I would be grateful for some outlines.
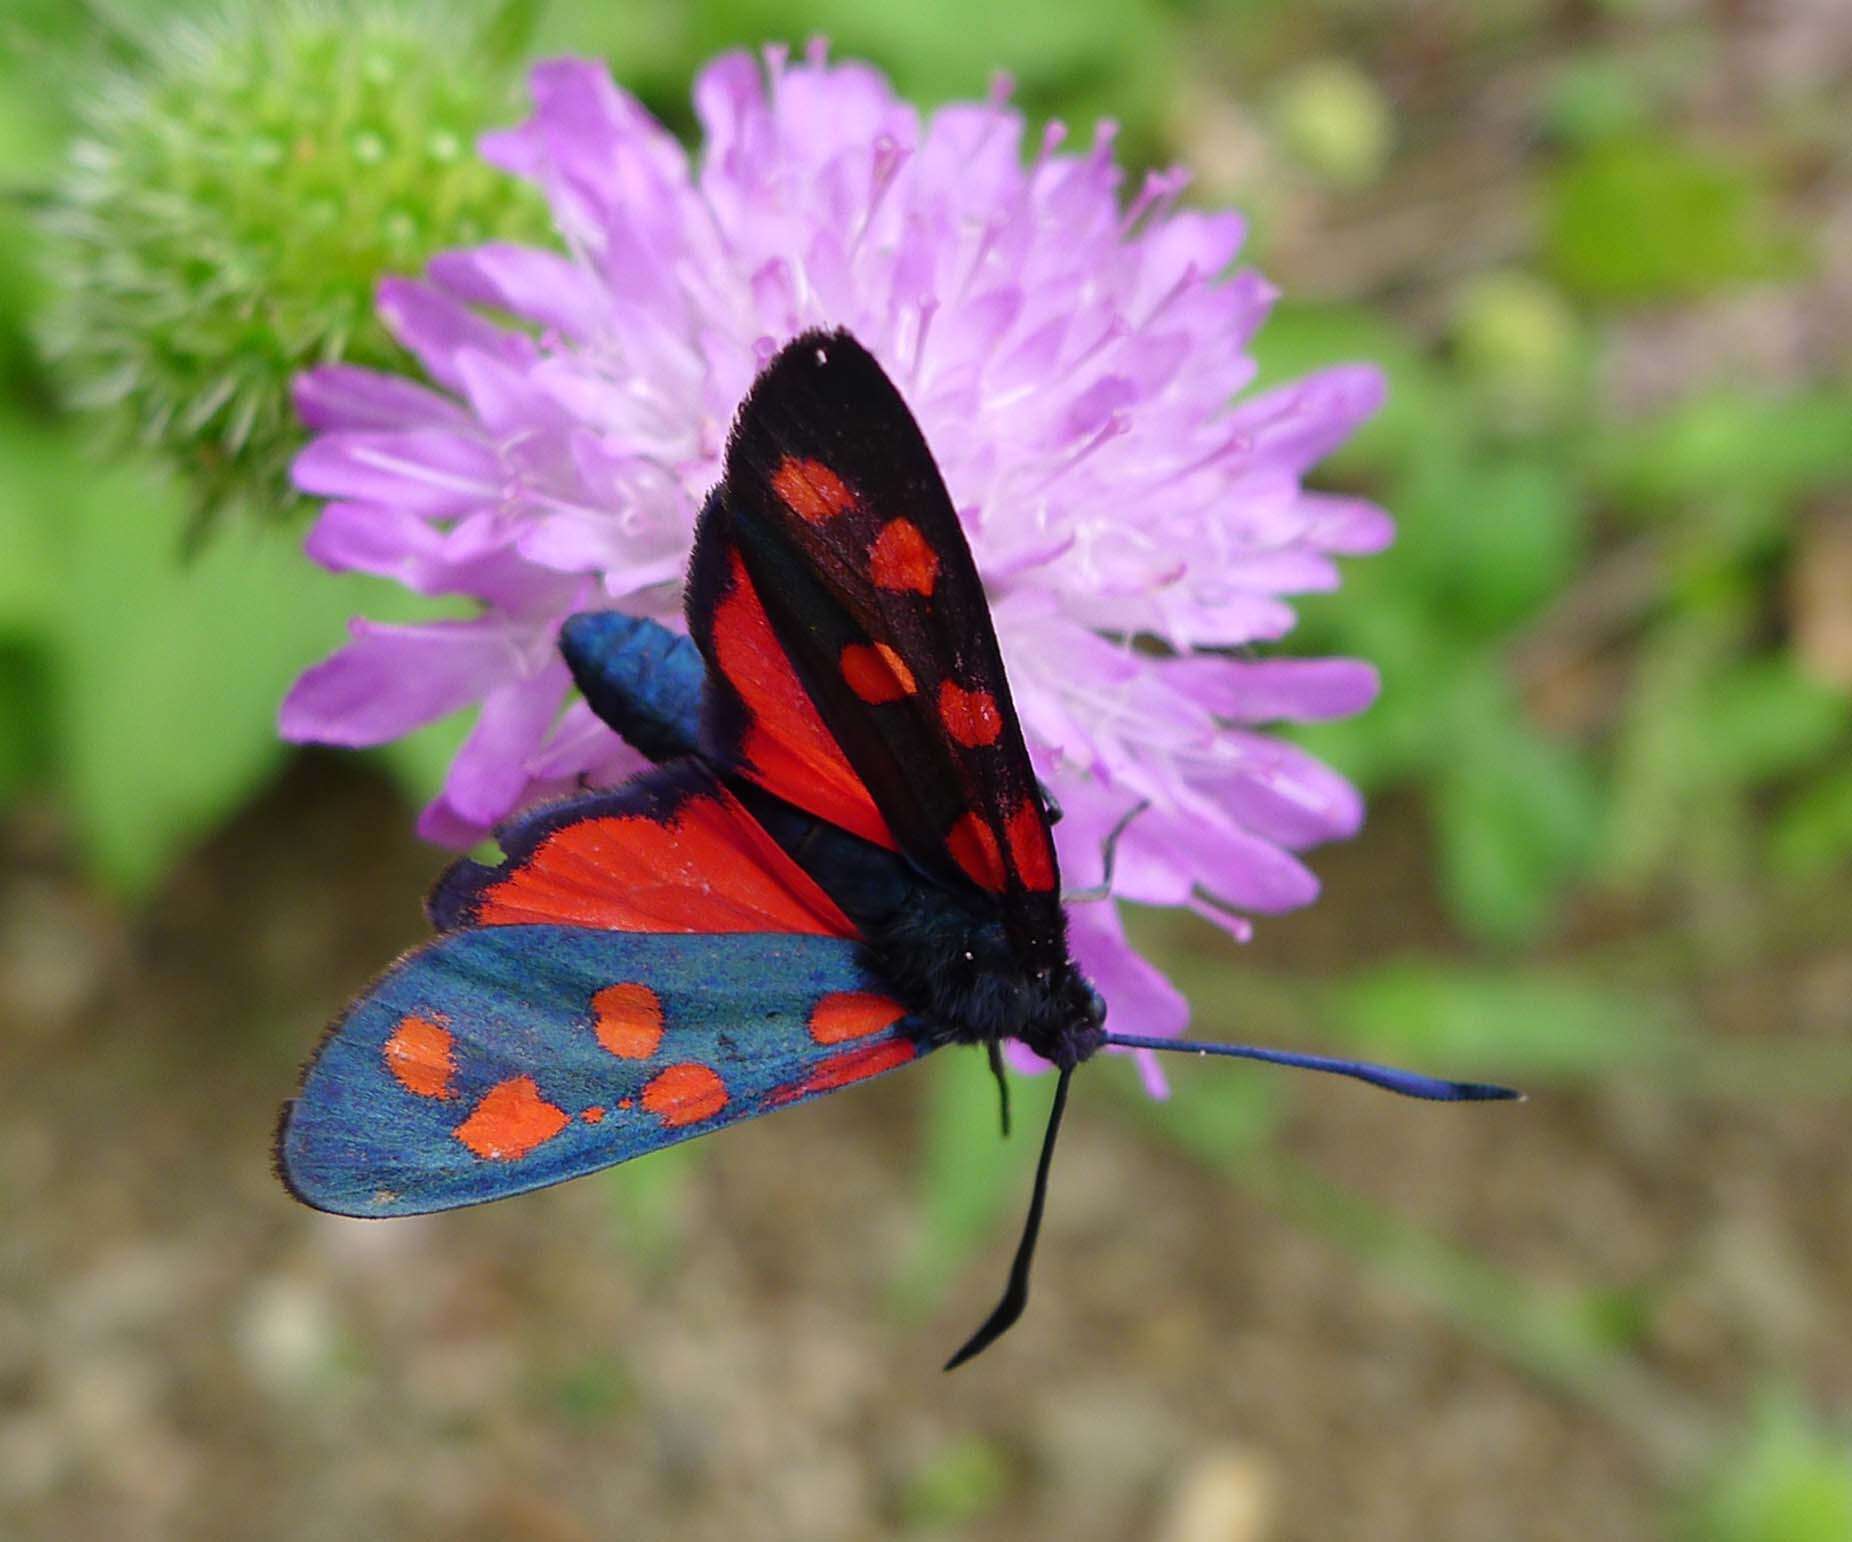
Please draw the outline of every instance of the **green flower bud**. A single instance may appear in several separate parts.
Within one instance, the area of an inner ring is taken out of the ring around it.
[[[47,220],[48,271],[56,291],[41,338],[76,407],[97,410],[173,456],[196,488],[202,515],[237,500],[276,510],[292,502],[286,463],[302,438],[288,398],[290,378],[305,366],[335,360],[404,369],[403,356],[374,315],[374,286],[385,275],[416,272],[437,250],[494,239],[535,239],[547,229],[537,198],[474,154],[477,135],[518,115],[513,49],[480,46],[506,29],[508,5],[493,13],[389,0],[294,0],[231,10],[210,23],[172,23],[134,67],[94,82]]]
[[[1363,187],[1377,180],[1386,165],[1393,145],[1394,124],[1390,105],[1373,80],[1350,63],[1337,59],[1320,59],[1303,66],[1282,84],[1271,117],[1281,144],[1296,161],[1329,184],[1341,187]]]
[[[1454,306],[1452,333],[1458,361],[1498,420],[1512,428],[1536,427],[1554,417],[1576,389],[1584,348],[1579,323],[1571,306],[1554,287],[1531,275],[1514,271],[1496,271],[1475,276],[1460,294]]]

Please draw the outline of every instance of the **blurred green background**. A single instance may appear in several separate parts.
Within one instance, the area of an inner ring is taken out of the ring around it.
[[[10,1537],[1146,1537],[1177,1541],[1589,1538],[1842,1542],[1852,1537],[1852,933],[1852,12],[1839,0],[1115,0],[526,3],[440,8],[22,0],[0,17],[0,1440],[0,1533]],[[294,439],[276,384],[316,349],[391,360],[366,306],[374,279],[451,242],[541,228],[537,212],[469,159],[475,131],[519,116],[521,65],[547,52],[595,53],[681,133],[692,70],[720,46],[817,34],[882,65],[921,102],[979,95],[1002,66],[1034,116],[1118,117],[1131,164],[1187,163],[1196,199],[1249,212],[1255,260],[1288,294],[1257,343],[1267,378],[1361,357],[1390,372],[1391,405],[1322,475],[1390,506],[1401,538],[1305,609],[1294,649],[1359,653],[1384,669],[1384,699],[1367,715],[1304,736],[1372,795],[1365,834],[1315,857],[1325,897],[1238,950],[1191,920],[1146,916],[1140,938],[1192,996],[1201,1033],[1357,1051],[1527,1086],[1521,1109],[1435,1110],[1232,1066],[1177,1067],[1171,1103],[1150,1105],[1118,1064],[1078,1087],[1029,1318],[998,1350],[947,1380],[938,1360],[992,1302],[1021,1210],[1028,1146],[998,1147],[983,1069],[964,1058],[506,1207],[375,1227],[297,1210],[268,1175],[268,1126],[319,1023],[421,926],[417,898],[441,859],[408,830],[456,726],[371,758],[286,752],[271,727],[286,682],[338,641],[346,615],[407,602],[311,569],[279,473]],[[261,151],[382,111],[423,130],[449,168],[437,189],[397,185],[358,130],[317,187],[278,177]],[[359,68],[357,96],[316,89]]]

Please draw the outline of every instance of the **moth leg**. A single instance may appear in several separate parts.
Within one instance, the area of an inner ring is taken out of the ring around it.
[[[1150,806],[1149,800],[1141,799],[1123,814],[1108,835],[1103,845],[1102,879],[1100,883],[1085,889],[1067,891],[1061,896],[1064,904],[1094,902],[1108,898],[1112,891],[1112,883],[1117,850],[1120,839],[1133,820]]]
[[[1011,1113],[1010,1090],[1002,1055],[1000,1040],[992,1039],[987,1042],[987,1053],[990,1068],[999,1088],[1001,1127],[1002,1136],[1007,1139],[1011,1132]]]
[[[1065,815],[1062,807],[1049,785],[1038,778],[1036,784],[1045,812],[1048,824],[1052,826],[1058,824]]]

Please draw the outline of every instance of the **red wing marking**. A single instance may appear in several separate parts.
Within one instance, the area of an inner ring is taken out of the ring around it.
[[[866,1045],[833,1055],[818,1064],[801,1080],[775,1089],[767,1095],[766,1103],[774,1106],[818,1093],[832,1091],[905,1064],[916,1058],[919,1053],[914,1043],[905,1037]]]
[[[1047,833],[1038,809],[1030,800],[1024,799],[1008,819],[1005,831],[1013,865],[1024,887],[1036,891],[1052,890],[1056,881],[1053,860]]]
[[[606,1115],[606,1111],[601,1105],[592,1105],[582,1109],[579,1116],[582,1121],[588,1124],[597,1124],[602,1122]]]
[[[554,1137],[571,1122],[568,1114],[542,1097],[532,1076],[523,1076],[499,1082],[488,1091],[470,1115],[453,1131],[455,1138],[481,1159],[510,1160],[522,1157]]]
[[[870,547],[870,574],[876,586],[892,591],[913,591],[925,596],[932,595],[939,569],[939,559],[917,526],[906,518],[896,518],[885,524]]]
[[[709,1066],[695,1062],[684,1062],[669,1066],[654,1077],[643,1089],[641,1099],[644,1108],[656,1116],[665,1127],[676,1128],[710,1119],[720,1113],[728,1105],[729,1097],[723,1078]]]
[[[903,699],[917,691],[916,681],[901,656],[886,643],[850,644],[841,651],[839,665],[845,681],[861,700],[872,705],[886,704]]]
[[[809,1026],[810,1037],[819,1044],[834,1044],[869,1036],[888,1027],[905,1015],[905,1007],[888,997],[870,992],[837,992],[822,997],[811,1012]]]
[[[664,1029],[663,1009],[657,992],[642,983],[626,982],[605,987],[593,996],[594,1031],[600,1044],[610,1053],[624,1059],[643,1060],[653,1056],[660,1044]]]
[[[450,1082],[455,1070],[452,1035],[439,1021],[413,1015],[402,1017],[381,1050],[387,1067],[396,1080],[409,1092],[425,1098],[446,1099],[454,1095]]]
[[[854,925],[730,794],[720,790],[688,798],[665,822],[643,815],[591,816],[563,826],[542,838],[529,857],[502,880],[484,887],[473,918],[482,926],[551,922],[632,933],[728,933],[773,932],[854,937]]]
[[[941,683],[938,701],[939,714],[948,734],[964,748],[977,748],[993,744],[1002,732],[1003,720],[993,695],[986,690],[967,691],[949,678]]]
[[[740,752],[754,778],[768,790],[850,832],[893,850],[897,844],[866,788],[823,723],[777,639],[738,553],[732,552],[730,585],[715,609],[712,625],[713,648],[718,668],[739,695],[750,717]]]
[[[814,459],[786,456],[771,477],[772,488],[789,509],[806,521],[819,524],[855,508],[857,500],[846,484],[826,465]]]
[[[956,821],[946,841],[947,850],[957,864],[974,883],[992,893],[1002,893],[1007,885],[1007,877],[998,843],[992,830],[977,813],[967,812]]]

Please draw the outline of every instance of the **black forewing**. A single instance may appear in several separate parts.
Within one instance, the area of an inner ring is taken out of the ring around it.
[[[981,580],[943,480],[910,410],[874,359],[848,333],[807,333],[785,348],[760,376],[733,426],[724,485],[725,523],[784,647],[825,723],[908,857],[944,882],[987,895],[1000,905],[1018,946],[1039,958],[1065,955],[1057,875],[1047,820],[1012,700]]]

